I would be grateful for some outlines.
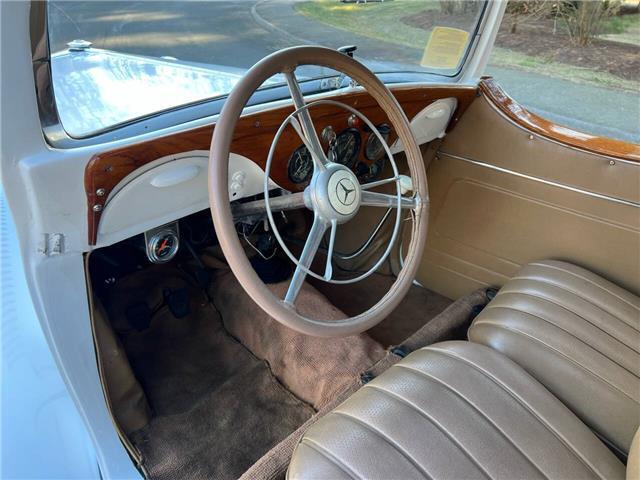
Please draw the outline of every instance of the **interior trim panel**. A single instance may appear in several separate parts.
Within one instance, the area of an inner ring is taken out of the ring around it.
[[[517,176],[524,179],[531,180],[578,193],[591,196],[598,198],[625,205],[635,207],[640,207],[640,202],[623,199],[586,190],[570,185],[564,184],[525,174],[472,159],[457,155],[450,154],[443,151],[438,151],[438,155],[445,156],[468,162],[472,164],[491,169],[501,172]]]

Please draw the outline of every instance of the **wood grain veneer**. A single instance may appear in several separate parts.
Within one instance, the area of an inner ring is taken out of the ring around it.
[[[84,180],[88,209],[88,240],[90,245],[95,245],[101,213],[109,194],[122,179],[141,166],[160,158],[195,150],[209,150],[214,125],[209,125],[98,154],[91,158],[86,167]],[[243,116],[238,122],[232,146],[233,152],[251,159],[264,169],[269,148],[276,132],[284,118],[293,111],[291,105]],[[454,87],[407,86],[392,88],[393,93],[410,119],[431,103],[442,98],[455,97],[459,102],[448,129],[453,127],[476,96],[478,91],[472,87]],[[290,156],[302,143],[292,128],[287,128],[281,137],[275,153],[271,176],[282,187],[292,191],[301,191],[305,185],[292,183],[287,176],[287,163]],[[357,109],[371,120],[373,124],[389,123],[385,114],[371,96],[364,91],[333,95],[331,99],[337,100]],[[343,109],[329,105],[319,105],[311,110],[317,133],[330,124],[338,134],[348,127],[349,113]],[[361,131],[362,138],[359,159],[364,162],[364,151],[367,134]],[[392,132],[389,143],[395,142],[396,134]],[[97,195],[99,189],[102,195]]]
[[[491,78],[485,78],[479,83],[480,90],[484,96],[504,114],[510,119],[525,129],[537,134],[565,145],[598,154],[630,161],[640,162],[640,145],[627,142],[585,133],[574,130],[569,127],[556,124],[537,115],[527,110],[513,99]]]

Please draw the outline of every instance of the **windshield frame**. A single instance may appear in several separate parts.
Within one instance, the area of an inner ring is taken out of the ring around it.
[[[60,117],[55,95],[51,61],[52,57],[49,39],[48,11],[49,5],[47,1],[32,0],[30,11],[30,27],[32,56],[37,102],[44,138],[51,147],[66,149],[99,144],[136,137],[174,127],[184,126],[191,129],[191,125],[212,123],[220,112],[228,93],[198,100],[142,115],[84,135],[73,136],[66,131]],[[460,82],[464,75],[465,69],[478,45],[479,33],[484,26],[491,1],[483,0],[482,7],[477,16],[473,31],[469,32],[469,39],[462,57],[455,72],[450,74],[416,70],[400,70],[375,72],[377,76],[387,85],[401,85],[450,86],[459,85],[470,86],[468,82]],[[283,84],[266,85],[256,92],[247,106],[252,109],[263,105],[268,109],[274,102],[279,103],[290,99],[289,91]],[[317,84],[328,78],[335,78],[334,74],[301,81],[303,91],[307,96],[319,93],[340,93],[340,89],[318,88]]]

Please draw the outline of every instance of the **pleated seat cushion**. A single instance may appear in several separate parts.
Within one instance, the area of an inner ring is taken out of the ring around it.
[[[487,345],[509,357],[539,381],[610,445],[624,455],[628,453],[634,434],[640,423],[640,298],[595,274],[569,263],[557,261],[543,261],[527,265],[502,287],[497,295],[473,322],[468,334],[471,341]]]
[[[297,445],[288,472],[288,479],[399,479],[542,478],[555,479],[624,478],[625,467],[585,425],[539,383],[508,358],[483,345],[457,341],[437,344],[415,351],[359,390],[346,401],[313,425]]]

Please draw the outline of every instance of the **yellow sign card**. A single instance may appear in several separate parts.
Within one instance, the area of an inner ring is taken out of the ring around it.
[[[447,69],[452,69],[457,67],[459,62],[464,54],[469,35],[466,31],[454,28],[437,26],[432,31],[420,64],[424,67]]]

